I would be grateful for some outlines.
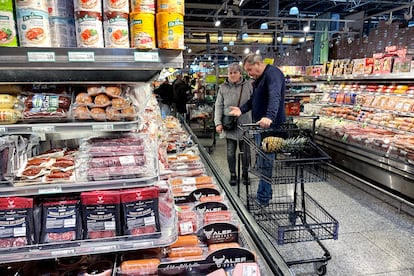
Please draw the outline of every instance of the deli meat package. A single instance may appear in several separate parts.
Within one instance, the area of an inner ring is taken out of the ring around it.
[[[146,135],[131,133],[102,137],[96,137],[87,139],[81,142],[80,146],[78,159],[79,165],[79,179],[87,181],[111,180],[120,179],[132,179],[147,176],[152,176],[156,175],[156,152],[154,142]]]
[[[81,238],[82,229],[81,224],[80,207],[79,200],[63,200],[59,201],[43,202],[42,207],[40,243],[50,243],[76,240]]]
[[[158,237],[160,234],[159,199],[159,189],[156,185],[151,187],[147,187],[131,189],[128,189],[121,192],[121,201],[123,213],[123,231],[124,235],[146,235],[143,237],[148,238],[148,233],[153,237]]]
[[[120,196],[119,191],[106,191],[101,191],[81,192],[81,200],[83,221],[84,237],[86,239],[108,238],[121,235],[120,216]]]
[[[17,247],[29,245],[34,243],[34,234],[33,211],[33,198],[13,197],[8,197],[6,198],[0,198],[0,248]]]

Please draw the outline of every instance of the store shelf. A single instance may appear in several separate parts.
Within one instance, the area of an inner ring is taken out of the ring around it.
[[[28,182],[13,183],[15,184],[13,185],[5,183],[0,184],[0,194],[3,196],[17,196],[40,195],[60,194],[95,190],[100,189],[119,189],[140,187],[152,185],[158,178],[157,174],[153,176],[131,179],[125,179],[101,181],[81,181],[71,182],[36,184],[32,185]]]
[[[125,82],[136,82],[147,81],[154,77],[162,68],[182,68],[183,64],[182,50],[167,50],[157,49],[153,50],[119,49],[101,48],[103,49],[89,48],[12,48],[2,47],[0,50],[0,82],[13,84],[20,83],[70,81],[86,81],[91,82],[96,81],[121,80]]]
[[[51,123],[40,123],[22,124],[4,125],[0,125],[0,135],[11,134],[43,134],[77,132],[75,133],[83,132],[87,132],[94,133],[92,132],[125,131],[130,131],[136,129],[139,125],[139,119],[134,121],[114,122],[73,122]]]
[[[155,233],[161,236],[160,237],[154,238],[150,238],[149,235],[131,236],[122,236],[111,238],[99,239],[81,240],[57,243],[32,245],[20,247],[0,248],[0,263],[7,263],[28,261],[46,259],[51,259],[65,257],[70,257],[82,255],[121,252],[141,249],[167,246],[174,242],[177,238],[178,234],[176,224],[176,218],[172,218],[170,224],[162,226],[160,233]]]
[[[377,82],[380,81],[384,81],[388,82],[391,80],[410,81],[411,83],[414,77],[414,73],[409,72],[411,73],[401,73],[379,74],[364,74],[356,75],[352,74],[352,75],[329,76],[319,76],[312,78],[313,80],[318,81],[343,81],[348,80],[346,81],[353,80],[373,81]]]

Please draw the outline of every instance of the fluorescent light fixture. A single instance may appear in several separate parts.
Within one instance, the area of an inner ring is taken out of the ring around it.
[[[263,23],[260,25],[260,29],[265,30],[269,29],[268,28],[268,24],[267,23]]]
[[[289,11],[289,15],[297,15],[299,14],[299,10],[298,7],[294,6],[292,7],[291,7]]]
[[[219,27],[221,25],[221,21],[217,19],[214,23],[215,27]]]

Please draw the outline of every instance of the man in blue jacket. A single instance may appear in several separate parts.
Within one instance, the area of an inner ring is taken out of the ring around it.
[[[253,122],[256,122],[261,128],[268,129],[278,129],[286,121],[285,110],[285,78],[282,72],[276,67],[264,63],[262,57],[257,54],[248,54],[243,60],[243,66],[247,73],[254,79],[253,88],[253,92],[250,100],[240,107],[231,107],[231,115],[239,116],[251,109]],[[264,206],[268,205],[272,197],[272,187],[268,180],[260,179],[257,194],[257,202]],[[268,179],[272,178],[273,159],[271,157],[267,158],[258,158],[258,167],[261,168],[261,174]],[[261,135],[256,136],[256,142],[260,147],[261,139]]]

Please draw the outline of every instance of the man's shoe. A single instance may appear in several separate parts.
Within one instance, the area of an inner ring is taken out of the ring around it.
[[[231,186],[236,186],[237,184],[237,178],[236,174],[231,174],[230,182],[229,182]]]

